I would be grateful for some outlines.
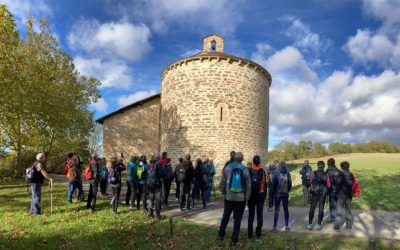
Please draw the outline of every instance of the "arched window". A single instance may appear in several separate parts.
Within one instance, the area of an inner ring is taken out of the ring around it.
[[[212,40],[210,44],[211,46],[211,51],[214,52],[216,51],[216,42],[214,39],[213,42]]]
[[[224,121],[223,120],[223,108],[221,105],[220,110],[220,122]]]
[[[214,118],[216,122],[220,124],[224,124],[229,121],[230,106],[226,103],[219,101],[214,104],[215,111],[214,109]]]

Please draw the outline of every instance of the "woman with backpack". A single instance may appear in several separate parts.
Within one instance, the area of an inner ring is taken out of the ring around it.
[[[156,218],[157,220],[161,220],[161,194],[162,184],[161,180],[162,176],[160,166],[157,162],[156,157],[152,155],[150,162],[147,179],[147,185],[149,201],[148,213],[148,217],[154,217],[154,210],[156,213]]]
[[[276,165],[276,170],[273,176],[272,183],[273,192],[275,197],[275,205],[274,222],[273,231],[277,231],[277,224],[279,216],[281,201],[282,203],[284,212],[285,220],[285,230],[288,231],[290,230],[288,223],[289,223],[289,212],[288,208],[289,194],[292,186],[291,177],[286,165],[285,162],[280,160]]]
[[[322,222],[324,214],[324,207],[327,195],[328,195],[328,191],[331,187],[331,184],[329,176],[324,170],[325,164],[323,161],[317,161],[317,167],[318,167],[317,171],[312,172],[310,178],[310,185],[311,203],[309,213],[309,223],[307,226],[307,230],[312,230],[313,224],[314,211],[319,203],[319,209],[317,226],[317,230],[322,230]]]
[[[118,214],[117,210],[118,206],[121,189],[122,182],[121,184],[121,172],[127,169],[123,163],[123,159],[118,159],[117,157],[113,157],[111,160],[111,164],[112,166],[109,172],[109,178],[108,176],[109,183],[113,192],[112,205],[112,212],[114,215]]]
[[[100,172],[100,189],[102,196],[104,196],[108,195],[106,191],[107,191],[108,175],[107,161],[106,158],[103,158],[101,161],[99,170]]]
[[[253,235],[253,223],[255,215],[255,210],[257,210],[257,216],[256,239],[260,240],[263,223],[263,211],[264,203],[266,198],[267,190],[267,181],[266,174],[263,168],[259,167],[261,162],[260,158],[257,154],[253,159],[253,165],[249,170],[251,181],[251,195],[248,201],[249,216],[248,219],[248,239],[252,239]]]

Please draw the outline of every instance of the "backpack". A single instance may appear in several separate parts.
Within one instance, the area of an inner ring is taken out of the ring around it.
[[[234,164],[230,164],[232,165],[228,165],[232,168],[229,186],[229,191],[233,193],[242,193],[244,190],[245,185],[244,180],[244,178],[242,168],[241,166],[237,167],[234,167]]]
[[[112,167],[109,172],[108,175],[108,182],[113,185],[118,184],[118,180],[119,180],[118,176],[118,172],[114,169],[116,169],[116,167]]]
[[[286,173],[287,174],[280,173],[278,187],[278,193],[282,195],[287,195],[288,193],[288,174]]]
[[[264,176],[264,172],[262,168],[258,169],[260,170],[255,170],[252,168],[249,169],[251,180],[251,185],[252,193],[259,193],[261,189],[263,177]]]
[[[326,180],[326,175],[324,179],[323,176],[327,174],[325,173],[323,173],[316,171],[314,173],[314,178],[313,182],[311,186],[310,192],[315,195],[321,195],[324,193]]]
[[[67,172],[67,177],[70,183],[71,182],[77,182],[79,181],[80,183],[80,173],[78,169],[76,168],[78,167],[70,167],[68,173]]]
[[[360,197],[361,195],[361,189],[357,180],[354,178],[352,185],[352,189],[353,197]]]
[[[84,174],[85,179],[88,180],[92,179],[94,178],[93,173],[91,169],[91,167],[89,163],[86,167]]]
[[[137,178],[138,180],[142,180],[144,176],[145,167],[144,164],[142,165],[137,166],[137,168],[136,172]]]
[[[161,181],[158,175],[158,167],[154,165],[156,164],[151,164],[151,165],[148,171],[147,185],[151,187],[157,187],[161,186]]]
[[[68,159],[66,162],[64,170],[67,175],[68,175],[68,173],[71,167],[72,167],[73,161],[72,159]]]
[[[307,180],[309,181],[311,176],[312,171],[310,167],[306,167],[305,170],[305,172],[303,172],[302,177],[302,179]]]
[[[202,167],[202,181],[204,185],[207,185],[209,181],[209,172],[207,168],[208,167]]]
[[[40,172],[36,170],[36,162],[29,167],[25,170],[25,179],[27,183],[43,183],[44,181],[44,177]]]

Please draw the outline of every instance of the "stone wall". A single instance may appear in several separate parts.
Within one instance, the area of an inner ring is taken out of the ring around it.
[[[184,59],[168,66],[164,71],[162,77],[162,84],[161,103],[162,107],[161,118],[161,150],[168,152],[174,163],[185,154],[190,153],[193,159],[208,157],[214,159],[214,163],[220,168],[228,159],[230,150],[243,151],[245,158],[245,163],[252,160],[253,155],[259,154],[265,162],[268,148],[269,88],[271,81],[271,77],[267,71],[260,66],[247,60],[234,57],[221,53],[205,53],[193,57]]]
[[[114,115],[104,120],[103,135],[103,154],[108,160],[113,156],[119,156],[122,151],[125,157],[128,161],[132,155],[141,155],[143,154],[149,157],[153,154],[159,152],[160,143],[160,129],[159,125],[160,115],[160,98],[155,98]]]

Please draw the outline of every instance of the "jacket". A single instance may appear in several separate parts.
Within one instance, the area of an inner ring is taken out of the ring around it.
[[[331,188],[329,191],[330,193],[337,194],[338,190],[338,186],[341,178],[341,171],[335,166],[328,166],[327,171],[326,171],[329,176],[331,183]]]
[[[251,193],[251,180],[250,176],[249,171],[245,166],[239,163],[232,163],[224,168],[222,174],[220,184],[220,190],[226,200],[231,201],[246,201],[250,199]],[[231,176],[233,168],[241,168],[242,173],[243,175],[245,187],[244,188],[244,192],[238,193],[234,193],[230,191],[230,188]]]
[[[277,196],[278,194],[280,177],[281,174],[287,174],[288,182],[288,194],[285,196],[288,196],[292,186],[291,176],[286,166],[284,166],[277,170],[276,170],[272,178],[272,190]],[[279,194],[280,196],[284,196],[280,194]]]
[[[337,195],[338,199],[352,199],[353,194],[352,187],[354,179],[354,175],[350,172],[346,170],[343,170],[340,175],[339,182],[337,185]]]

